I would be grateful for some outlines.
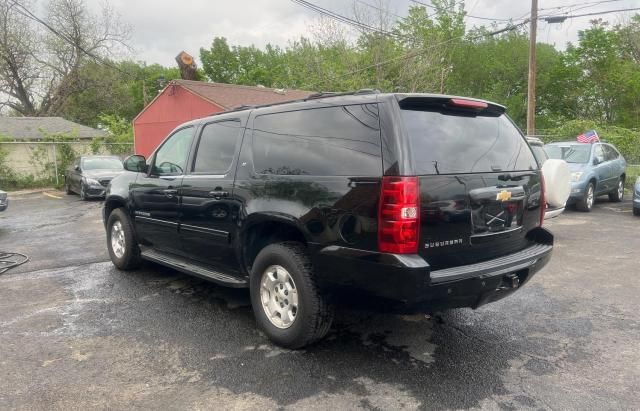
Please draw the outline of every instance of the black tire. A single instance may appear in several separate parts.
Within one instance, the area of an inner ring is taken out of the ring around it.
[[[127,271],[135,269],[139,267],[142,261],[140,254],[140,250],[136,240],[134,230],[130,219],[122,208],[117,208],[111,212],[107,221],[106,232],[107,230],[107,246],[109,254],[113,264],[119,269]],[[119,222],[124,238],[124,252],[119,257],[113,247],[112,237],[113,231],[113,226]]]
[[[70,187],[68,180],[65,179],[65,186],[66,194],[69,195],[73,194],[73,192]]]
[[[634,207],[633,210],[633,214],[636,216],[640,216],[640,208]]]
[[[584,193],[583,198],[576,202],[576,208],[580,211],[587,212],[591,211],[595,202],[595,186],[593,182],[589,182],[585,189]]]
[[[87,199],[86,192],[86,188],[84,184],[85,183],[81,183],[80,188],[80,193],[79,191],[80,198],[82,201],[86,201]]]
[[[621,176],[616,186],[616,189],[608,194],[610,202],[619,202],[623,201],[624,195],[624,185],[625,181],[624,177]]]
[[[250,280],[251,301],[255,318],[260,329],[276,344],[287,348],[296,349],[310,344],[323,338],[329,330],[334,316],[334,310],[320,293],[316,284],[313,274],[313,268],[303,246],[295,242],[284,242],[271,244],[262,249],[257,256],[253,265]],[[295,318],[288,328],[280,328],[272,323],[263,307],[261,298],[261,283],[263,275],[270,266],[279,265],[286,270],[295,284],[297,290],[298,302]]]

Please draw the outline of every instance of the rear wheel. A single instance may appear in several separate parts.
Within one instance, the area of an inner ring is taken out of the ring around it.
[[[132,224],[129,218],[122,208],[117,208],[110,215],[107,222],[107,244],[110,257],[114,265],[121,270],[131,270],[140,266],[141,261],[140,250],[136,241]]]
[[[69,194],[73,194],[73,191],[72,191],[68,180],[65,179],[65,186],[66,194],[71,195]]]
[[[640,208],[638,208],[634,207],[633,210],[633,214],[636,216],[640,216]]]
[[[615,190],[609,193],[609,200],[613,202],[620,202],[623,200],[624,194],[624,183],[625,181],[623,177],[620,177],[617,186]]]
[[[593,182],[589,182],[585,190],[584,195],[582,199],[576,203],[576,208],[581,211],[586,212],[591,212],[592,208],[595,201],[595,186]]]
[[[272,341],[281,346],[289,348],[299,348],[323,338],[329,330],[333,319],[333,310],[320,293],[314,280],[312,266],[303,246],[296,242],[272,243],[260,251],[252,267],[250,285],[252,307],[259,327]]]

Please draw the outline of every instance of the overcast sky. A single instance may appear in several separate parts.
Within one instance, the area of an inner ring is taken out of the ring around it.
[[[120,13],[122,19],[131,26],[131,45],[136,49],[132,59],[171,66],[175,64],[174,57],[183,49],[198,58],[200,47],[208,47],[215,36],[225,36],[231,44],[264,46],[268,43],[286,46],[290,40],[309,34],[309,25],[317,22],[320,15],[288,0],[200,0],[178,1],[152,0],[109,0],[110,4]],[[530,10],[530,0],[466,0],[465,8],[470,15],[502,19],[526,17]],[[538,26],[538,41],[552,44],[563,50],[568,42],[576,42],[578,30],[588,28],[591,16],[567,20],[564,24],[548,24],[541,21]],[[602,1],[598,4],[590,5],[595,0],[539,0],[540,14],[557,13],[552,8],[565,5],[575,5],[569,14],[581,14],[606,10],[640,7],[640,0]],[[352,15],[354,1],[361,9],[368,7],[363,3],[378,4],[380,0],[309,0],[310,2],[340,14]],[[405,16],[410,6],[416,4],[408,0],[382,0],[394,14]],[[633,12],[606,14],[603,18],[613,23],[621,22],[629,17]],[[490,21],[467,18],[468,25],[490,24]],[[97,9],[103,0],[86,0],[90,7]],[[498,21],[501,28],[506,23]]]

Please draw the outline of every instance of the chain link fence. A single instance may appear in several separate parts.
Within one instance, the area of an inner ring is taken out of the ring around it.
[[[67,169],[78,156],[85,155],[116,155],[122,158],[134,153],[133,143],[106,143],[100,140],[92,141],[57,141],[53,142],[45,141],[0,141],[0,189],[14,189],[38,187],[55,185],[60,187],[64,182],[64,176]]]

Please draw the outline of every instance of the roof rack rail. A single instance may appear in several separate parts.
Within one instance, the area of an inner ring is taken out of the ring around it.
[[[341,96],[375,94],[381,93],[381,91],[376,89],[359,89],[359,90],[348,92],[320,92],[309,95],[305,98],[290,100],[267,104],[255,105],[242,105],[228,109],[223,111],[210,114],[210,115],[206,117],[251,109],[262,108],[291,103],[300,102],[327,97]]]
[[[380,93],[380,90],[374,89],[366,88],[364,89],[360,89],[355,91],[345,92],[321,92],[315,93],[310,95],[303,100],[309,100],[327,97],[342,96],[352,95],[375,94]]]

